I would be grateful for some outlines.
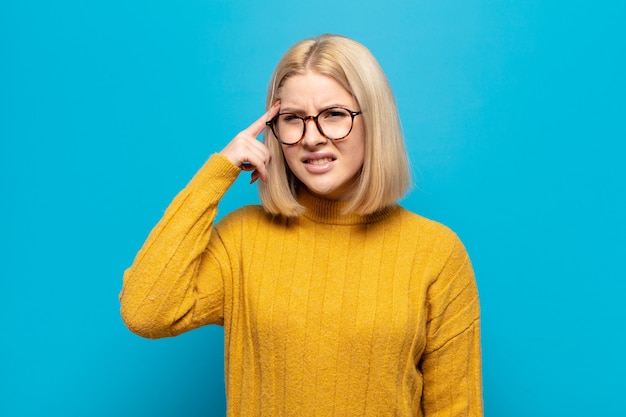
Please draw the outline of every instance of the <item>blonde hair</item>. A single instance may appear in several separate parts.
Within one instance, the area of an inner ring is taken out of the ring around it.
[[[365,153],[363,166],[357,182],[355,192],[346,209],[346,214],[371,214],[385,207],[396,204],[409,188],[411,180],[408,159],[395,100],[387,79],[377,61],[368,49],[358,42],[339,35],[323,35],[317,38],[304,40],[291,47],[277,65],[269,85],[266,105],[268,109],[279,97],[279,90],[287,78],[312,71],[331,77],[352,94],[362,110],[365,129]],[[273,214],[290,217],[300,215],[305,209],[297,202],[297,193],[300,182],[291,171],[285,161],[281,146],[269,128],[265,130],[264,141],[271,153],[271,160],[268,166],[268,182],[259,184],[260,197],[264,209]]]

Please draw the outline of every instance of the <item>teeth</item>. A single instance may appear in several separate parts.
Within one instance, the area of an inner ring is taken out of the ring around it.
[[[330,158],[324,158],[322,159],[309,160],[307,161],[309,164],[318,165],[322,165],[330,162],[333,160]]]

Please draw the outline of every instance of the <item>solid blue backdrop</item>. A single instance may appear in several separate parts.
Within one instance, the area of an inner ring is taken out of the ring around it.
[[[451,226],[464,241],[475,265],[483,312],[484,397],[487,417],[626,415],[622,376],[626,372],[624,319],[626,206],[625,139],[625,3],[616,1],[593,2],[388,1],[370,4],[360,1],[298,3],[229,1],[5,1],[0,3],[0,312],[2,332],[0,351],[0,416],[211,416],[224,414],[222,328],[209,326],[173,339],[148,341],[129,333],[120,321],[118,298],[123,272],[171,199],[208,157],[263,113],[267,83],[278,58],[297,40],[327,32],[345,34],[367,45],[378,58],[395,90],[417,185],[402,205]],[[238,181],[222,203],[220,214],[258,199],[246,179]]]

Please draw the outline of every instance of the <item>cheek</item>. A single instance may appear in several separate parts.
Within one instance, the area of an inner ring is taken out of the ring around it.
[[[282,148],[282,153],[286,163],[289,168],[293,171],[292,167],[294,166],[293,162],[294,163],[296,159],[296,153],[294,148],[292,147],[287,147],[281,144]]]
[[[349,151],[351,155],[354,155],[355,159],[359,165],[363,165],[366,150],[364,149],[366,148],[364,135],[361,134],[353,138],[354,139],[351,143],[352,147]]]
[[[355,122],[354,128],[352,133],[353,135],[351,144],[353,145],[352,151],[355,155],[359,155],[362,159],[365,153],[365,130],[362,121],[358,123]]]

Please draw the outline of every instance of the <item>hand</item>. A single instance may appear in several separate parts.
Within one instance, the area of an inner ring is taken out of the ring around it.
[[[231,141],[220,153],[231,161],[235,165],[246,171],[253,171],[251,177],[251,183],[255,182],[260,177],[263,182],[267,181],[267,172],[266,168],[271,156],[268,148],[261,142],[256,139],[259,134],[266,128],[266,121],[270,120],[278,114],[280,107],[280,101],[277,101],[266,113],[244,130],[235,136]]]

